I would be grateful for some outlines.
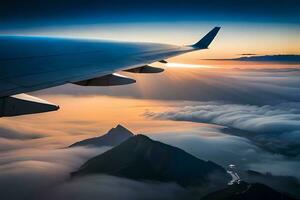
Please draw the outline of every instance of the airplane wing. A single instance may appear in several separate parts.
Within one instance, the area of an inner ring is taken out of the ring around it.
[[[60,108],[48,102],[24,95],[17,95],[25,92],[29,92],[69,83],[72,83],[84,86],[103,86],[120,85],[134,83],[135,80],[116,74],[119,71],[125,71],[135,73],[157,73],[163,71],[163,69],[148,66],[154,62],[166,62],[165,59],[189,52],[207,48],[219,31],[220,27],[215,27],[198,42],[193,45],[180,47],[173,45],[150,43],[144,43],[122,42],[102,40],[61,38],[45,37],[21,36],[0,36],[0,116],[11,116],[51,111]]]

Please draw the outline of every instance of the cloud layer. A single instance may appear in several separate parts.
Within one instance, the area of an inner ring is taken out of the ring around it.
[[[225,101],[230,103],[260,105],[272,105],[284,102],[295,102],[300,101],[300,71],[294,68],[276,69],[263,68],[263,66],[258,69],[247,69],[247,66],[241,66],[234,69],[230,68],[201,68],[201,65],[199,69],[169,68],[162,74],[149,75],[126,73],[126,75],[136,79],[137,83],[132,85],[111,87],[84,87],[69,85],[48,89],[37,94],[55,94],[84,95],[102,95],[130,97],[137,98],[167,100],[180,100],[203,101]]]
[[[54,150],[48,149],[38,149],[34,148],[30,149],[24,149],[20,149],[1,153],[0,168],[0,175],[1,199],[10,199],[14,200],[25,199],[39,199],[39,196],[45,193],[48,189],[58,185],[69,179],[69,173],[78,167],[88,159],[108,149],[107,148],[97,149],[74,148],[72,149],[58,149]]]
[[[13,130],[5,128],[0,127],[0,138],[11,139],[21,140],[25,140],[36,139],[45,137],[45,135],[42,135],[31,133],[24,134],[18,131]]]
[[[163,200],[176,200],[181,199],[190,198],[190,196],[186,190],[176,184],[172,183],[146,182],[141,182],[117,177],[104,175],[96,175],[94,176],[85,177],[61,184],[56,187],[46,195],[48,196],[43,199],[52,200],[50,199],[64,200],[68,199],[77,200],[104,199],[102,200],[117,200],[121,199],[128,200],[139,200],[137,199],[150,200],[154,199]]]
[[[20,200],[51,199],[72,200],[96,199],[100,198],[104,200],[121,199],[129,200],[140,199],[185,199],[190,197],[190,194],[182,187],[174,183],[140,182],[111,176],[99,175],[75,179],[70,179],[70,173],[76,170],[85,162],[89,159],[111,148],[112,147],[92,148],[77,147],[73,148],[49,149],[47,145],[36,144],[32,143],[31,148],[23,144],[26,141],[20,141],[16,144],[14,139],[14,149],[6,149],[0,153],[0,186],[1,190],[0,199]]]
[[[83,164],[86,160],[107,150],[109,148],[89,148],[55,149],[50,145],[52,141],[51,137],[42,138],[43,142],[32,139],[32,143],[28,144],[28,140],[19,140],[17,144],[15,139],[5,139],[14,142],[15,148],[0,152],[0,186],[2,190],[0,197],[6,199],[18,200],[19,199],[67,199],[93,199],[97,198],[106,199],[183,199],[192,199],[190,190],[186,190],[174,183],[141,182],[115,177],[102,175],[92,176],[71,180],[69,174]],[[200,158],[214,161],[224,166],[234,163],[241,169],[249,169],[258,170],[264,172],[268,171],[274,174],[291,175],[300,178],[297,168],[299,167],[299,161],[287,159],[283,156],[270,154],[252,144],[249,140],[235,136],[225,135],[222,127],[206,124],[196,128],[191,128],[180,131],[162,132],[149,135],[154,139],[179,147]],[[195,188],[193,193],[200,194],[210,188]]]
[[[146,112],[144,116],[159,119],[166,119],[182,121],[189,121],[203,123],[210,123],[246,131],[242,133],[235,130],[226,131],[226,133],[237,135],[251,139],[259,144],[263,142],[265,147],[275,151],[278,153],[289,154],[296,156],[300,155],[300,103],[285,103],[274,106],[267,105],[263,106],[255,106],[235,104],[227,104],[215,102],[204,102],[194,106],[188,106],[167,112],[160,113]]]

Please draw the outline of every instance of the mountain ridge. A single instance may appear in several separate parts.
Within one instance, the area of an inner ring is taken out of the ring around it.
[[[89,160],[85,163],[75,172],[71,173],[71,177],[78,177],[91,174],[106,174],[138,180],[151,180],[165,182],[176,182],[181,185],[185,186],[190,185],[196,185],[203,184],[213,178],[218,183],[226,184],[229,178],[224,168],[210,161],[201,160],[179,148],[156,141],[155,141],[144,135],[139,134],[128,139],[119,145]]]

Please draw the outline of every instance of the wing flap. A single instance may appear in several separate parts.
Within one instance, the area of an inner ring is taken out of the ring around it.
[[[148,66],[150,65],[145,65],[145,66],[134,68],[125,70],[123,71],[134,73],[160,73],[164,71],[164,69],[156,67]]]
[[[135,80],[119,74],[115,73],[113,74],[111,74],[96,78],[75,82],[73,83],[75,84],[83,86],[113,86],[131,84],[136,82]]]

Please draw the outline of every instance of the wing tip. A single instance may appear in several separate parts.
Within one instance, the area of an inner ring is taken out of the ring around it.
[[[196,43],[191,46],[194,47],[198,49],[207,49],[218,33],[221,28],[220,26],[217,26],[215,27],[202,38]]]

